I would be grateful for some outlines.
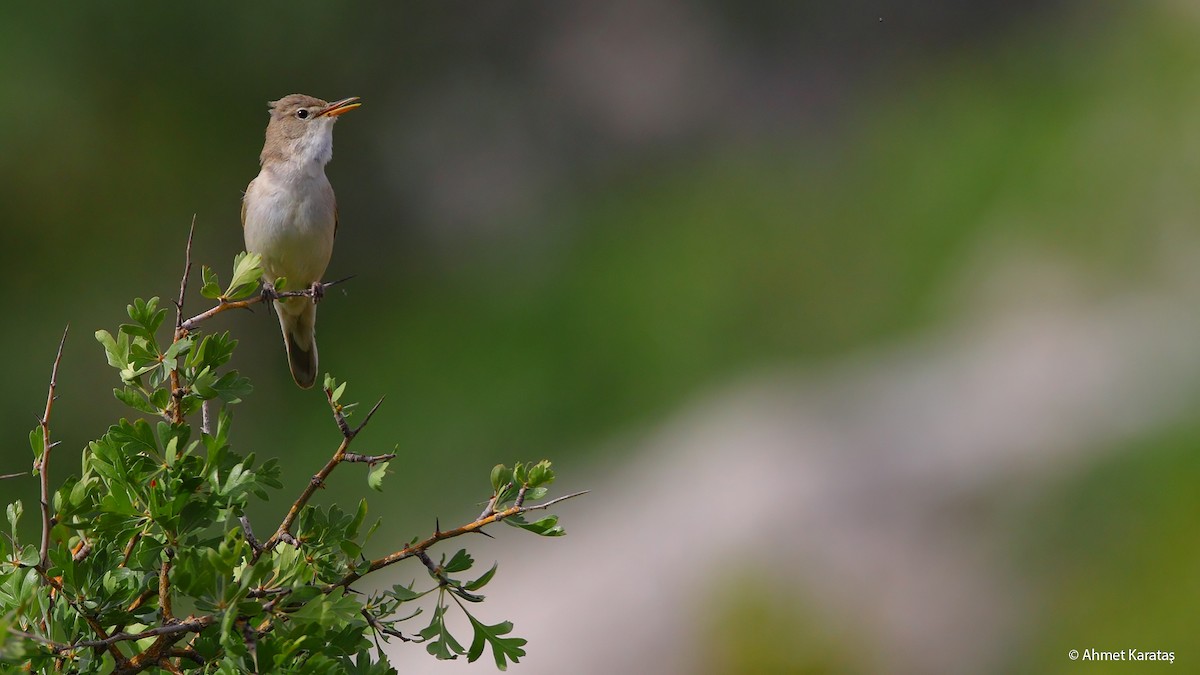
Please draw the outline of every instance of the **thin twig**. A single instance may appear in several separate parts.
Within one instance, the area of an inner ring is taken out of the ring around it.
[[[192,265],[191,256],[191,251],[195,226],[195,216],[194,214],[185,250],[185,264],[180,283],[179,295],[175,304],[177,312],[176,321],[172,344],[176,343],[187,334],[182,327],[183,321],[183,309],[188,279]],[[184,393],[181,384],[178,363],[176,359],[176,367],[171,370],[170,375],[173,406],[172,413],[172,421],[177,424],[183,422],[182,400]]]
[[[217,305],[184,321],[181,327],[187,331],[193,330],[203,322],[223,312],[235,309],[247,308],[255,304],[262,302],[266,299],[262,294],[249,299],[236,301],[232,301],[220,300]]]
[[[344,437],[332,456],[317,474],[313,475],[303,491],[290,508],[276,531],[251,558],[252,562],[257,561],[263,552],[272,550],[282,541],[298,547],[298,542],[290,530],[302,510],[317,489],[324,486],[325,481],[337,466],[344,461],[349,447],[354,438],[360,433],[383,402],[382,397],[368,413],[361,424],[354,428],[350,428],[339,404],[334,401],[332,388],[325,388],[325,393],[338,427]]]
[[[212,616],[192,617],[184,621],[168,624],[136,633],[129,633],[123,632],[114,634],[104,639],[83,641],[72,644],[71,648],[85,648],[106,647],[122,641],[137,641],[145,638],[191,632],[199,632],[216,621],[216,617]]]
[[[24,472],[20,472],[0,475],[0,480],[5,480],[22,476],[26,476],[30,474],[30,472],[26,471]]]
[[[38,570],[44,583],[52,587],[54,591],[66,601],[78,615],[82,617],[95,634],[102,640],[108,639],[109,635],[97,619],[82,606],[78,600],[67,593],[58,577],[50,577],[44,571]],[[125,658],[118,648],[112,645],[108,645],[109,652],[118,663],[123,663]]]
[[[365,608],[361,610],[362,615],[367,619],[369,625],[377,631],[393,637],[399,638],[402,642],[411,642],[414,640],[404,635],[398,630],[386,626]]]
[[[131,613],[140,607],[149,599],[156,596],[158,593],[158,588],[147,588],[126,608],[126,612]]]
[[[186,658],[200,665],[205,665],[205,660],[192,647],[182,649],[174,649],[170,650],[170,656],[176,658]]]
[[[364,455],[347,452],[344,456],[342,461],[350,463],[366,463],[372,466],[378,463],[392,460],[396,457],[396,453],[389,453],[377,455]]]
[[[92,544],[86,537],[81,534],[81,539],[79,545],[72,553],[72,560],[77,563],[83,561],[92,552]]]
[[[139,640],[148,637],[158,636],[152,645],[113,671],[115,675],[131,675],[161,664],[170,654],[175,643],[190,632],[198,632],[217,621],[214,616],[202,616],[148,630],[134,635],[124,634],[108,638],[112,641],[119,637],[123,640]]]
[[[338,581],[327,585],[322,589],[328,593],[339,587],[348,587],[366,575],[410,557],[418,556],[440,541],[476,532],[481,532],[481,528],[509,517],[530,511],[544,509],[560,502],[587,494],[587,489],[532,506],[512,506],[457,528],[445,531],[439,530],[426,539],[388,555],[372,561],[367,569],[361,573],[357,571],[351,571]]]
[[[182,322],[181,326],[182,330],[190,332],[206,321],[221,313],[236,309],[244,309],[271,299],[268,295],[261,294],[251,298],[234,301],[222,299],[218,300],[218,304],[213,307]],[[277,298],[304,297],[312,299],[316,294],[310,289],[276,292],[272,295]],[[347,277],[331,282],[325,282],[321,284],[322,292],[335,285],[345,282],[354,277]]]
[[[40,418],[43,446],[42,453],[36,464],[40,477],[40,505],[42,520],[40,547],[40,569],[45,570],[48,564],[48,555],[50,532],[53,523],[50,512],[49,465],[50,454],[55,444],[51,442],[50,422],[53,405],[56,398],[57,376],[65,343],[69,330],[69,323],[63,333],[53,364],[44,415]]]
[[[211,417],[210,406],[211,400],[206,399],[201,402],[201,430],[203,434],[212,435]]]
[[[165,550],[165,558],[162,562],[160,571],[158,589],[160,610],[164,621],[169,622],[174,621],[172,601],[170,590],[169,575],[172,566],[172,562],[175,554],[173,548],[167,547]]]
[[[481,602],[485,597],[474,594],[468,591],[459,583],[447,576],[442,566],[434,562],[425,550],[418,550],[413,553],[427,568],[432,576],[438,580],[439,586],[449,588],[455,593],[464,597],[474,602]]]
[[[68,644],[57,642],[36,634],[23,631],[18,629],[10,628],[8,634],[26,639],[42,644],[51,648],[54,652],[59,653],[70,650],[74,647]]]
[[[140,530],[133,534],[123,551],[123,560],[117,567],[127,567],[133,553],[135,547],[145,533]]]
[[[475,520],[480,520],[487,517],[493,513],[495,508],[496,503],[500,493],[494,493],[493,495],[479,515]]]
[[[382,396],[368,412],[361,423],[356,427],[354,429],[352,433],[352,437],[357,435],[364,429],[380,407],[384,400]]]
[[[281,540],[296,546],[297,543],[290,530],[301,511],[316,490],[323,485],[325,480],[341,461],[350,443],[352,437],[344,437],[334,454],[317,474],[313,475],[301,494],[292,505],[274,534],[263,544],[262,551],[271,551]],[[257,560],[258,554],[251,559]]]
[[[521,512],[540,510],[546,509],[555,504],[577,497],[581,496],[590,492],[590,490],[583,490],[578,492],[563,496],[535,505],[522,507]]]
[[[242,528],[245,539],[250,546],[256,556],[262,553],[262,547],[253,532],[248,516],[244,515],[239,517],[239,522]]]

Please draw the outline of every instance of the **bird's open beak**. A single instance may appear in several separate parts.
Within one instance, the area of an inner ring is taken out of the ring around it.
[[[325,116],[335,117],[349,111],[361,106],[360,97],[350,97],[332,103],[318,112],[316,117]]]

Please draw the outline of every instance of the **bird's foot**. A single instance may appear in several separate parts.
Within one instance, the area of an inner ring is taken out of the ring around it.
[[[309,293],[314,303],[314,304],[319,303],[324,296],[325,292],[325,286],[319,281],[313,282],[309,288]]]
[[[264,280],[262,283],[261,295],[264,301],[271,302],[279,299],[279,295],[273,283]]]

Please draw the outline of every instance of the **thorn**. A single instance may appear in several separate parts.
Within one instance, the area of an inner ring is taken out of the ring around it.
[[[330,282],[326,282],[322,284],[323,287],[328,288],[332,286],[337,285],[356,278],[357,275],[352,275]]]
[[[439,535],[441,534],[440,523],[440,519],[435,519],[435,535]]]
[[[62,337],[60,341],[59,351],[60,353],[65,343],[65,341],[69,332],[70,327],[70,323],[68,322],[65,327]]]
[[[356,436],[368,423],[384,401],[385,397],[381,397],[366,415],[363,420],[352,432],[351,437]]]

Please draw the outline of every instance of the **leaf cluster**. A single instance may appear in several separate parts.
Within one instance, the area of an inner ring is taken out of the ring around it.
[[[45,556],[21,536],[22,502],[7,505],[8,530],[0,540],[0,666],[23,667],[35,672],[391,673],[380,643],[393,639],[423,643],[434,657],[479,659],[489,647],[500,670],[524,656],[525,640],[511,636],[511,622],[487,624],[466,608],[485,600],[479,592],[495,577],[497,566],[467,578],[476,561],[464,548],[435,562],[427,550],[440,542],[500,521],[547,537],[564,534],[554,515],[528,522],[523,515],[546,497],[554,475],[549,462],[497,466],[491,473],[492,494],[488,506],[475,522],[421,539],[372,560],[367,551],[382,519],[369,523],[365,498],[351,512],[307,503],[317,485],[305,486],[278,528],[260,542],[246,514],[250,506],[282,490],[278,461],[238,451],[233,433],[234,407],[253,391],[250,382],[229,366],[238,342],[227,333],[205,333],[190,327],[230,306],[249,303],[263,271],[256,255],[240,254],[227,287],[205,266],[201,293],[218,304],[206,312],[183,322],[182,295],[173,332],[158,298],[138,299],[127,307],[129,322],[94,334],[121,383],[112,393],[131,411],[83,449],[78,469],[46,495],[52,516],[42,523],[47,539]],[[362,425],[352,431],[346,421],[356,404],[344,401],[347,384],[326,378],[325,393],[343,439],[320,477],[343,463],[366,463],[368,487],[380,491],[393,455],[354,455],[347,450]],[[362,593],[352,586],[366,575],[409,557],[424,561],[430,582]],[[59,469],[46,456],[51,426],[48,418],[29,434],[37,473]],[[451,633],[444,618],[454,606],[466,614],[474,634],[466,649]],[[411,631],[403,626],[424,616]]]

